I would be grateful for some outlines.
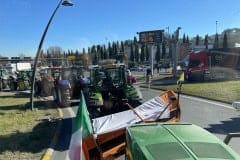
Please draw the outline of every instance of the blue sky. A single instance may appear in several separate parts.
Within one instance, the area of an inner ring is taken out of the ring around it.
[[[51,46],[59,46],[66,50],[69,49],[75,50],[95,44],[103,44],[109,41],[132,39],[136,32],[148,30],[165,29],[168,25],[172,33],[178,26],[182,26],[181,34],[186,33],[192,37],[198,34],[202,35],[215,33],[215,21],[218,20],[218,27],[219,33],[226,28],[240,27],[240,0],[148,0],[72,0],[75,6],[69,7],[62,6],[58,11],[49,30],[42,48],[46,49]],[[0,54],[6,56],[16,56],[22,53],[29,56],[34,56],[36,52],[42,33],[51,14],[59,0],[1,0],[0,11]]]

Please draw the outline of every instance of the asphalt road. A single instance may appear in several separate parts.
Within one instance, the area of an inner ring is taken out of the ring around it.
[[[182,95],[180,97],[181,113],[181,121],[195,124],[200,126],[206,129],[218,137],[223,140],[227,134],[227,133],[232,132],[240,132],[240,113],[238,112],[230,105],[208,100]],[[62,128],[60,133],[58,142],[55,148],[51,159],[54,160],[64,159],[67,160],[68,147],[70,142],[71,134],[72,119],[75,115],[77,110],[77,106],[74,107],[62,108],[64,118],[63,119]],[[160,94],[160,91],[144,88],[141,89],[143,95],[144,101],[146,101]],[[230,146],[238,153],[240,154],[240,138],[235,138],[230,142]],[[124,158],[119,158],[122,159]]]
[[[219,138],[223,140],[228,133],[233,132],[240,132],[240,112],[238,112],[230,105],[204,99],[198,98],[182,95],[181,97],[180,95],[181,117],[181,122],[183,122],[192,123],[200,126],[206,129],[217,136]],[[147,89],[143,88],[145,89],[141,89],[145,101],[161,93],[157,90]],[[240,154],[240,138],[233,138],[229,145],[239,154]]]

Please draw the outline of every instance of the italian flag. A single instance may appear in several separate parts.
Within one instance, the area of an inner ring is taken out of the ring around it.
[[[84,96],[82,92],[81,91],[81,95],[80,102],[77,114],[74,120],[73,121],[72,135],[70,144],[69,149],[69,159],[72,160],[81,160],[85,159],[82,147],[82,139],[93,133],[91,123]]]

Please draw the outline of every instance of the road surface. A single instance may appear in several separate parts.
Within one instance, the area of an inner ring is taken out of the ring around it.
[[[218,137],[223,140],[228,132],[240,132],[240,114],[230,105],[198,98],[182,95],[180,98],[180,102],[182,114],[181,117],[181,121],[195,124],[200,126],[206,129]],[[67,160],[68,147],[70,142],[71,134],[71,129],[72,117],[74,117],[77,111],[77,106],[72,107],[64,108],[62,110],[64,115],[62,127],[58,142],[55,148],[53,153],[52,160],[56,160],[63,159]],[[146,101],[156,96],[161,93],[160,91],[144,88],[141,89],[143,95],[144,101]],[[240,154],[240,138],[238,138],[233,140],[230,145],[236,152]]]
[[[195,124],[200,126],[206,129],[217,136],[218,137],[223,140],[227,134],[227,133],[234,132],[240,132],[240,112],[238,112],[230,105],[204,99],[198,98],[182,95],[181,97],[180,95],[181,115],[181,122],[186,122]],[[161,93],[157,90],[147,89],[148,88],[144,89],[141,89],[143,94],[144,100],[147,100]],[[230,142],[230,146],[238,153],[240,154],[240,138],[235,138]]]

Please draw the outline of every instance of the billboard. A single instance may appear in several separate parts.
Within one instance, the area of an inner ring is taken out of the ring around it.
[[[161,43],[163,38],[163,34],[164,30],[152,30],[154,31],[150,31],[138,32],[139,36],[140,43]]]

